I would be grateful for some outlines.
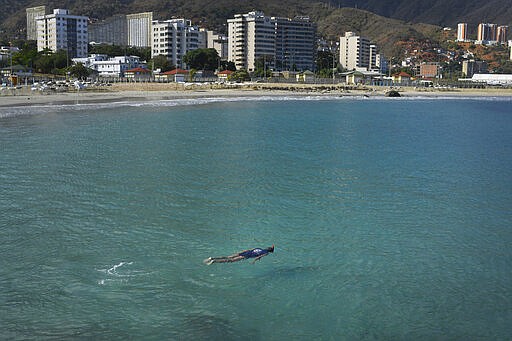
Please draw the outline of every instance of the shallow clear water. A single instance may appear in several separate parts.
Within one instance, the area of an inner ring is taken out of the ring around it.
[[[512,98],[489,100],[461,99],[373,100],[361,99],[242,101],[160,102],[149,105],[127,104],[0,109],[0,339],[74,339],[281,340],[288,339],[357,340],[508,339],[512,334],[512,225]],[[275,244],[275,252],[253,265],[248,262],[204,266],[202,259]]]

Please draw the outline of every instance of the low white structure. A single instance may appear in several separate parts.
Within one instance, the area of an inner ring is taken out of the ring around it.
[[[472,82],[476,82],[485,83],[489,85],[512,85],[512,74],[474,74],[472,78],[470,79]]]
[[[146,62],[140,61],[140,57],[136,56],[119,56],[108,58],[108,55],[94,54],[86,58],[74,58],[73,63],[81,63],[85,66],[97,72],[99,77],[111,77],[113,78],[124,77],[124,71],[140,67],[146,68]]]

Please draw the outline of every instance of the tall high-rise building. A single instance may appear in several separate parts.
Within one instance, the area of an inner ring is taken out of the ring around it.
[[[37,23],[36,18],[42,16],[46,15],[46,6],[36,6],[38,7],[27,8],[26,10],[27,28],[27,40],[37,40]]]
[[[481,44],[491,44],[496,42],[497,40],[497,24],[482,23],[478,25],[477,40],[477,42]]]
[[[468,32],[467,23],[460,23],[458,24],[457,35],[457,41],[462,42],[468,41],[467,40]]]
[[[316,30],[316,25],[307,18],[303,17],[294,19],[265,16],[263,12],[250,12],[246,14],[236,14],[233,19],[228,19],[228,60],[234,62],[238,69],[245,69],[249,71],[254,71],[258,60],[262,59],[267,68],[271,68],[279,71],[286,70],[310,70],[314,68],[314,49]]]
[[[270,17],[266,17],[263,12],[250,12],[246,14],[236,14],[233,19],[228,19],[228,60],[234,62],[237,69],[244,69],[248,71],[254,71],[256,67],[256,60],[259,58],[264,58],[266,63],[272,67],[275,59],[275,47],[276,41],[275,28],[275,24]]]
[[[54,52],[61,50],[65,50],[70,58],[79,57],[86,57],[88,53],[88,17],[71,15],[67,9],[54,9],[53,14],[36,17],[37,25],[37,47],[38,51],[48,49]]]
[[[508,26],[498,26],[497,31],[497,36],[496,40],[501,44],[506,45],[508,40],[507,35],[508,37]]]
[[[128,44],[127,15],[115,15],[114,16],[106,19],[100,22],[89,24],[88,29],[89,42],[104,43],[124,46]]]
[[[378,49],[377,45],[373,44],[370,44],[369,49],[369,64],[368,69],[371,70],[378,70],[377,62],[378,62],[379,49]]]
[[[131,14],[127,15],[127,45],[131,46],[142,47],[148,47],[152,46],[152,32],[153,12],[146,12],[142,13]]]
[[[349,70],[361,70],[370,68],[370,41],[364,37],[358,36],[353,32],[346,32],[344,36],[340,38],[340,53],[339,60],[342,67]]]
[[[192,25],[190,20],[182,19],[171,19],[173,20],[159,21],[153,21],[152,26],[152,43],[151,47],[152,57],[160,55],[164,56],[177,67],[184,68],[185,64],[183,61],[183,56],[188,52],[199,48],[200,41],[199,37],[200,33],[198,27]]]
[[[277,17],[270,18],[275,22],[276,40],[276,48],[274,68],[278,70],[297,70],[302,71],[314,69],[314,59],[316,35],[316,25],[310,21],[309,17],[295,17],[294,19]]]

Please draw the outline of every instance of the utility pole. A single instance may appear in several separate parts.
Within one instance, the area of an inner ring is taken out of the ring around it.
[[[263,55],[264,59],[264,76],[263,74],[264,78],[264,82],[266,82],[266,56],[265,54]]]
[[[336,53],[338,45],[338,43],[336,42],[331,42],[331,51],[333,60],[332,73],[332,81],[334,85],[335,83],[335,68]]]

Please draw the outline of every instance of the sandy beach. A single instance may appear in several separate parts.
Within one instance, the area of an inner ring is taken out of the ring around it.
[[[0,95],[0,107],[14,107],[36,105],[53,105],[139,101],[169,100],[187,98],[238,97],[286,96],[290,97],[319,96],[341,97],[348,96],[384,97],[391,87],[348,87],[343,85],[315,84],[252,83],[239,85],[193,84],[159,83],[118,83],[108,87],[75,91],[46,93],[34,92],[27,88],[15,90],[2,91]],[[495,97],[512,96],[512,89],[491,88],[487,89],[469,89],[397,87],[402,97]]]

